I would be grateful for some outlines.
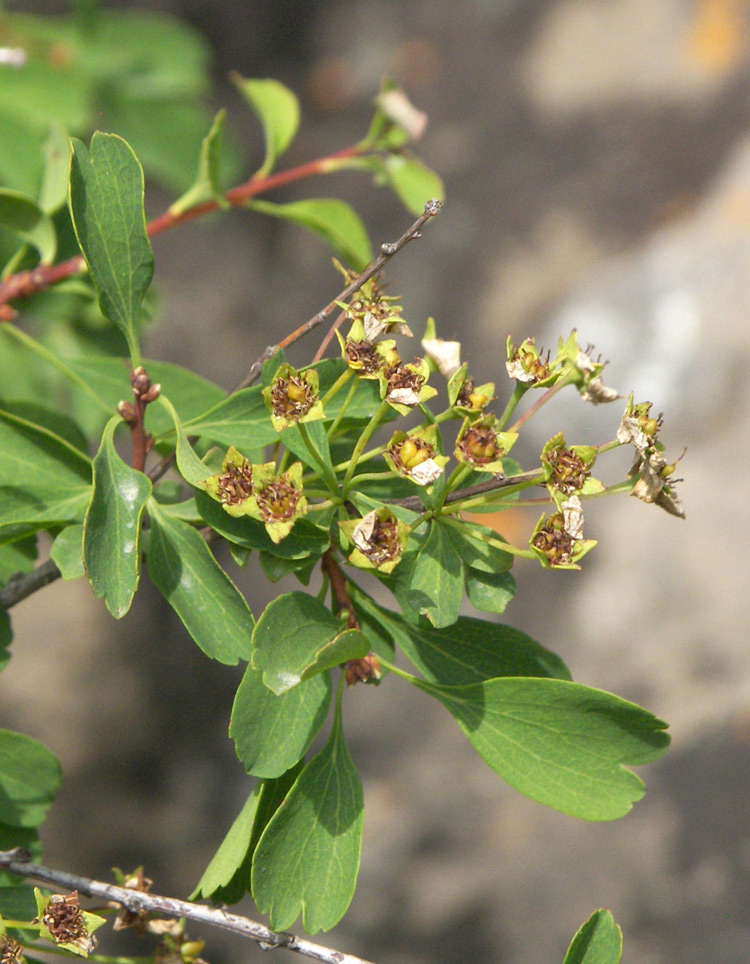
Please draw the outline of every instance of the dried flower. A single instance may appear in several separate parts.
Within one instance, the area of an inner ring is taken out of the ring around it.
[[[410,434],[398,431],[393,434],[384,453],[384,458],[390,469],[403,478],[407,478],[421,486],[427,486],[436,480],[442,473],[449,458],[439,454],[436,425],[430,425],[419,429]]]
[[[287,471],[278,475],[275,463],[271,462],[260,465],[253,465],[253,494],[244,505],[245,509],[244,513],[263,522],[270,538],[277,544],[288,535],[297,519],[306,513],[307,501],[303,493],[302,478],[302,465],[299,461],[291,465]]]
[[[552,386],[561,376],[562,372],[555,369],[556,363],[551,363],[549,350],[545,356],[538,351],[533,337],[526,338],[516,349],[509,335],[506,346],[506,369],[509,376],[519,382],[537,388]]]
[[[361,568],[376,569],[385,573],[391,572],[399,562],[407,543],[410,528],[398,519],[388,507],[370,510],[361,520],[350,520],[340,523],[340,528],[348,540],[355,546],[349,558],[350,563]]]
[[[23,954],[23,948],[19,943],[4,935],[0,939],[0,964],[20,964],[24,961]]]
[[[473,380],[468,374],[468,366],[465,362],[449,380],[447,388],[450,405],[461,415],[475,417],[480,414],[494,397],[494,383],[486,383],[476,388]]]
[[[46,898],[38,888],[34,890],[37,906],[37,916],[41,936],[81,956],[86,956],[93,951],[97,943],[92,932],[104,922],[104,918],[82,911],[79,904],[78,893],[74,891],[67,895],[56,894]]]
[[[595,362],[591,356],[594,346],[588,345],[583,351],[578,344],[575,328],[566,341],[559,340],[557,364],[563,366],[571,380],[577,386],[583,400],[596,404],[611,402],[622,396],[616,390],[605,385],[601,377],[607,362],[602,362],[600,357]]]
[[[319,399],[319,381],[317,372],[313,368],[301,373],[285,362],[278,368],[270,385],[263,389],[262,394],[271,413],[271,418],[274,428],[279,432],[296,423],[319,420],[325,417],[323,407]]]
[[[400,358],[395,346],[395,341],[390,339],[375,343],[365,338],[363,322],[359,320],[354,322],[345,341],[337,329],[336,334],[342,349],[342,355],[348,366],[361,377],[368,378],[377,378],[382,370],[397,366],[400,362]]]
[[[596,545],[596,540],[583,540],[583,513],[579,497],[574,496],[562,503],[562,510],[548,517],[542,516],[536,526],[530,540],[530,545],[545,567],[555,568],[580,569],[576,562]]]
[[[402,415],[406,415],[414,407],[428,400],[437,394],[437,390],[427,384],[429,372],[429,367],[425,359],[417,358],[414,362],[396,366],[381,373],[381,392],[386,401]]]
[[[428,320],[425,335],[421,343],[429,363],[446,378],[450,378],[458,371],[460,364],[460,341],[446,341],[436,336],[434,320],[431,316]]]
[[[518,433],[504,432],[497,432],[495,428],[496,420],[494,414],[488,414],[473,421],[467,417],[462,426],[456,441],[455,456],[458,461],[480,471],[490,472],[498,475],[503,473],[502,459],[510,450],[518,437]]]
[[[221,503],[227,513],[235,517],[247,514],[245,506],[253,491],[253,476],[252,467],[247,459],[234,447],[229,447],[223,461],[221,471],[218,475],[209,477],[203,484],[206,492]]]
[[[541,459],[545,484],[560,509],[566,496],[578,492],[587,495],[602,492],[604,487],[598,480],[591,477],[591,469],[596,459],[597,453],[596,447],[579,445],[567,446],[562,431],[547,442],[542,451]]]

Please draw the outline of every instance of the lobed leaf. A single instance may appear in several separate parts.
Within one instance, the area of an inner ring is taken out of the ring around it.
[[[253,856],[251,880],[253,897],[259,910],[269,914],[270,926],[278,931],[287,929],[301,912],[305,931],[310,934],[333,927],[345,913],[353,895],[359,866],[363,820],[363,796],[361,784],[344,741],[340,716],[337,710],[330,736],[322,750],[304,769],[263,832]]]
[[[263,683],[279,696],[312,676],[349,660],[364,657],[369,650],[369,644],[365,636],[357,630],[347,630],[340,620],[322,603],[312,596],[299,591],[279,596],[269,604],[257,622],[253,635],[252,666],[262,673]]]
[[[417,555],[411,574],[407,599],[417,612],[424,614],[436,628],[448,627],[458,618],[463,595],[463,569],[460,557],[454,547],[449,533],[439,521],[433,520],[426,540]]]
[[[443,703],[485,762],[515,789],[536,801],[570,815],[592,821],[610,820],[625,815],[644,792],[644,785],[638,776],[624,766],[650,763],[664,752],[670,738],[663,732],[667,724],[640,707],[608,693],[563,680],[510,677],[461,686],[448,686],[415,680],[413,684]]]
[[[205,541],[191,525],[169,515],[152,497],[147,505],[151,525],[147,553],[148,572],[152,580],[178,615],[193,639],[206,655],[222,663],[234,665],[241,659],[249,659],[253,618],[244,598],[214,558]]]
[[[143,171],[130,146],[120,136],[98,132],[91,137],[90,152],[81,141],[74,139],[70,178],[70,211],[79,245],[99,294],[99,301],[102,313],[115,324],[125,336],[134,366],[139,363],[138,332],[139,315],[143,297],[152,279],[154,267],[152,250],[148,239],[143,205],[144,191]]]
[[[593,913],[577,932],[568,949],[563,964],[618,964],[622,951],[622,931],[615,922],[611,912],[605,909],[599,909]]]
[[[140,539],[142,514],[153,487],[147,476],[124,463],[114,447],[114,431],[123,422],[119,415],[107,422],[99,450],[93,461],[93,489],[83,528],[83,560],[87,576],[97,599],[104,597],[107,608],[116,619],[127,614],[138,585],[141,565]]]
[[[330,674],[321,672],[278,696],[264,684],[261,672],[248,665],[236,694],[232,711],[229,735],[234,740],[237,755],[248,774],[268,778],[279,777],[302,758],[325,721],[330,703],[331,689]]]

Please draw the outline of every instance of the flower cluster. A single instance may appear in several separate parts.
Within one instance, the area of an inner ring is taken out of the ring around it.
[[[623,444],[631,444],[636,450],[636,459],[630,471],[630,477],[638,476],[630,494],[648,503],[655,503],[671,514],[681,518],[685,517],[683,506],[675,490],[676,480],[672,478],[677,462],[667,464],[663,444],[656,438],[663,422],[661,414],[656,418],[651,416],[652,402],[635,403],[631,393],[621,422],[616,434],[617,441]]]

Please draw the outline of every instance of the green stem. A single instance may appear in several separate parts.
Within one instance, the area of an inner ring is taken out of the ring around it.
[[[319,468],[322,479],[326,484],[330,492],[334,495],[338,495],[338,483],[335,475],[319,454],[312,443],[305,422],[298,422],[298,426],[302,440]]]
[[[333,506],[338,504],[338,500],[330,499],[320,503],[311,504],[313,505],[308,504],[307,513],[326,510]]]
[[[470,509],[475,506],[491,506],[494,501],[501,502],[505,501],[508,496],[533,486],[538,485],[543,473],[540,468],[535,478],[526,480],[520,483],[478,495],[474,495],[466,498],[453,500],[442,508],[441,514],[445,515]]]
[[[358,459],[358,464],[368,461],[382,454],[386,450],[387,446],[385,445],[381,445],[366,452],[360,455]],[[334,472],[343,471],[348,468],[350,460],[347,460],[334,466]]]
[[[338,428],[356,392],[358,386],[358,382],[355,378],[351,385],[348,393],[343,403],[339,412],[327,431],[327,435],[329,442],[333,439]],[[348,371],[351,375],[351,370]]]
[[[351,379],[354,374],[353,370],[348,367],[334,383],[325,395],[321,400],[321,404],[325,407],[325,404]],[[355,381],[354,389],[356,390],[356,383]],[[354,393],[351,390],[350,395]]]
[[[391,471],[387,471],[383,472],[364,473],[356,475],[355,480],[357,484],[366,481],[379,481],[389,479],[394,477],[395,473]]]
[[[112,407],[93,391],[84,379],[74,372],[60,359],[42,344],[12,324],[7,323],[2,326],[2,330],[13,337],[22,344],[54,367],[73,384],[87,395],[101,409],[110,417],[113,413]]]
[[[497,421],[495,427],[496,431],[502,431],[505,427],[515,409],[526,392],[530,388],[529,383],[517,382],[503,412]]]
[[[385,414],[387,413],[389,406],[387,401],[383,400],[374,413],[359,438],[352,454],[342,485],[342,496],[346,498],[353,476],[360,459],[360,457],[367,443],[377,428]]]
[[[378,660],[383,668],[387,669],[391,673],[409,683],[414,684],[419,682],[417,677],[401,669],[378,654]]]

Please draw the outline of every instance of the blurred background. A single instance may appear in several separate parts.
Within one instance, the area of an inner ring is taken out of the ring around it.
[[[388,267],[387,277],[416,333],[433,314],[441,337],[460,339],[478,383],[493,379],[504,397],[504,343],[508,334],[553,348],[573,327],[609,361],[605,381],[664,412],[667,455],[687,454],[679,469],[687,522],[625,497],[590,504],[586,536],[600,540],[579,573],[550,573],[524,561],[514,569],[520,588],[504,619],[562,655],[577,681],[613,690],[671,722],[673,745],[666,758],[642,771],[648,791],[629,816],[612,824],[584,824],[530,802],[505,786],[476,756],[449,717],[390,678],[381,688],[357,687],[347,698],[346,727],[366,797],[365,839],[359,888],[345,920],[322,941],[383,964],[561,961],[571,935],[596,907],[607,906],[625,931],[625,964],[745,964],[750,954],[750,663],[747,644],[746,481],[750,443],[750,2],[746,0],[254,0],[167,0],[119,5],[178,16],[202,38],[212,77],[207,103],[228,108],[238,182],[263,159],[259,127],[226,76],[275,77],[295,89],[302,101],[303,127],[281,166],[292,166],[361,139],[383,74],[392,75],[430,119],[418,153],[446,182],[446,211]],[[61,759],[66,781],[43,832],[47,863],[94,877],[144,864],[157,892],[187,896],[250,791],[225,730],[240,671],[207,662],[146,583],[128,616],[115,625],[82,581],[50,586],[14,610],[13,660],[0,679],[0,723],[40,738]],[[230,389],[264,348],[317,312],[339,289],[327,249],[298,228],[241,211],[187,225],[154,240],[159,321],[148,338],[148,355],[186,365]],[[392,195],[351,173],[276,193],[274,201],[318,194],[343,197],[359,210],[375,244],[396,239],[412,220]],[[611,438],[622,405],[592,409],[573,393],[530,422],[519,458],[531,468],[544,441],[563,427],[570,442]],[[210,963],[261,960],[256,947],[205,931]],[[159,157],[152,163],[146,210],[154,216],[172,202],[180,176],[159,171]],[[132,119],[109,102],[91,122],[137,141]],[[250,570],[231,570],[258,612],[272,593]],[[507,520],[506,537],[523,542],[536,519],[520,510]],[[67,5],[16,1],[4,10],[59,14]],[[10,67],[0,71],[0,116],[13,93]],[[303,361],[314,347],[308,341],[292,359]]]

